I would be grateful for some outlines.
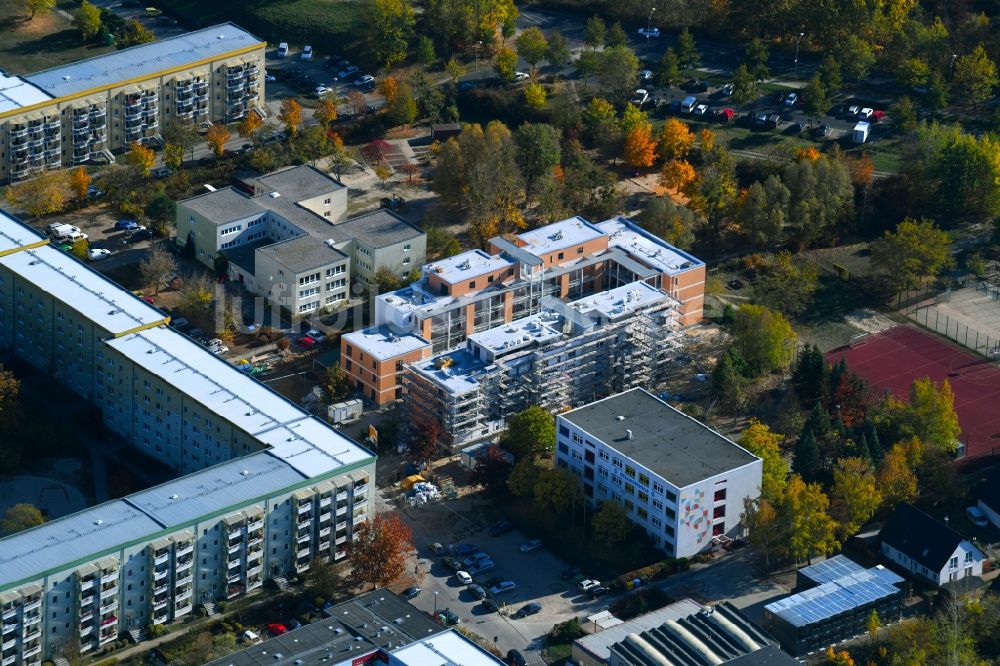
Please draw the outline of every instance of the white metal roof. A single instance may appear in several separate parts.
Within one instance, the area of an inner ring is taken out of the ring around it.
[[[453,284],[460,281],[473,279],[480,275],[496,271],[507,266],[513,266],[514,262],[504,257],[491,255],[481,250],[471,250],[448,258],[435,261],[425,266],[425,273],[436,275],[449,284]],[[485,288],[489,284],[483,283],[479,288]]]
[[[0,264],[41,290],[50,294],[102,328],[115,335],[140,327],[166,321],[165,315],[88,267],[64,251],[46,245],[35,249],[27,249],[0,257]],[[0,219],[0,229],[17,229]]]
[[[333,472],[339,469],[371,458],[372,454],[324,422],[316,418],[306,416],[302,413],[304,417],[295,421],[256,435],[258,440],[271,447],[268,453],[280,459],[306,476],[313,477]]]
[[[119,84],[128,80],[145,78],[167,70],[183,67],[261,43],[258,38],[232,23],[226,23],[162,40],[128,48],[31,74],[24,78],[56,98],[80,92]]]
[[[437,666],[450,665],[473,666],[498,666],[504,663],[454,630],[450,630],[415,642],[390,653],[389,666]]]
[[[412,333],[395,333],[386,326],[377,326],[346,334],[342,337],[348,343],[364,351],[371,356],[379,360],[384,360],[400,356],[429,346],[430,342],[419,336]]]
[[[669,275],[674,275],[698,266],[704,265],[701,260],[671,245],[662,239],[646,231],[626,218],[620,216],[596,224],[597,227],[609,235],[609,246],[620,248],[641,262]]]
[[[0,254],[40,242],[45,239],[41,235],[4,212],[0,210]]]
[[[5,538],[0,543],[0,587],[23,580],[36,579],[48,570],[64,567],[76,559],[92,559],[105,550],[118,548],[121,544],[142,538],[159,530],[160,526],[151,518],[121,499],[93,507]]]
[[[18,76],[9,76],[0,71],[0,113],[9,111],[47,101],[52,96]]]
[[[522,249],[537,256],[577,245],[604,236],[604,232],[579,216],[570,218],[519,234],[518,238],[527,244]]]

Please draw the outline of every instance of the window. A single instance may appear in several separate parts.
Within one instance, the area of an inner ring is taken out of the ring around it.
[[[623,465],[622,461],[618,458],[614,458],[612,461],[612,465],[620,469]]]
[[[648,502],[648,497],[647,493],[640,491],[637,494],[638,499],[643,502]]]
[[[471,281],[470,283],[469,281],[469,288],[471,289],[475,289],[476,287],[476,283],[475,281]]]
[[[569,437],[569,429],[565,426],[560,424],[559,429],[559,435],[563,437]]]
[[[714,509],[713,514],[713,519],[725,518],[725,506],[719,506]]]
[[[648,516],[648,514],[646,510],[640,507],[637,511],[638,516],[642,519],[646,519]]]
[[[649,482],[649,478],[648,476],[644,474],[640,474],[638,478],[640,484],[648,486]]]
[[[559,442],[558,447],[559,452],[564,454],[568,454],[569,450],[568,446],[564,443],[560,443]]]
[[[973,555],[971,551],[967,551],[965,554],[964,561],[967,565],[968,564],[973,562]]]
[[[625,466],[625,474],[630,477],[635,477],[636,473],[634,468],[630,466]]]
[[[630,484],[625,484],[624,488],[626,493],[631,494],[629,495],[634,494],[634,486]]]
[[[410,251],[411,249],[411,244],[405,244],[403,247],[403,251],[406,252]]]
[[[666,491],[665,494],[666,499],[671,502],[676,503],[677,499],[676,494],[670,491]]]
[[[958,567],[958,558],[957,556],[950,558],[949,564],[949,568],[952,569],[957,569]]]
[[[599,453],[599,455],[600,459],[604,460],[608,460],[610,456],[609,455],[606,451],[602,450]]]
[[[652,501],[652,505],[654,509],[661,510],[663,509],[663,505],[662,501],[655,499]]]
[[[664,511],[665,516],[669,519],[673,520],[676,516],[676,512],[670,508],[666,508]]]
[[[725,488],[715,491],[714,497],[714,501],[717,502],[724,501],[726,498],[726,490]]]

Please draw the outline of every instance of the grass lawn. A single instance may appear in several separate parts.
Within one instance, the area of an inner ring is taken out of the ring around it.
[[[245,2],[206,2],[202,0],[173,0],[162,8],[192,29],[228,21],[232,21],[273,45],[285,41],[296,47],[311,44],[320,55],[336,54],[343,56],[349,53],[352,60],[357,59],[360,52],[360,42],[364,27],[361,4],[342,0],[249,0]]]
[[[545,650],[546,660],[548,664],[554,664],[563,663],[571,657],[572,653],[572,642],[555,642],[547,638]]]
[[[72,11],[77,3],[70,1],[60,2],[56,11],[46,16],[39,16],[27,22],[27,14],[23,9],[23,2],[16,0],[0,0],[0,68],[11,74],[27,74],[56,66],[106,53],[114,49],[83,43],[80,33],[61,11]]]

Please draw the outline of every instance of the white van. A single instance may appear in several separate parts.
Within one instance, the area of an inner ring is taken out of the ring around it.
[[[69,234],[58,237],[57,240],[63,242],[74,243],[81,240],[86,240],[89,238],[87,234],[77,231]]]
[[[288,56],[289,50],[289,46],[287,42],[280,42],[277,52],[277,57],[284,58]]]
[[[58,238],[69,235],[73,233],[80,233],[80,228],[64,223],[51,223],[45,229],[45,233],[52,238]]]
[[[680,111],[684,113],[691,113],[697,104],[697,98],[693,96],[687,96],[681,103]]]

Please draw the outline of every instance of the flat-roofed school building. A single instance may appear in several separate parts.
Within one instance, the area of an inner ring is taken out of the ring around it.
[[[148,143],[158,138],[164,127],[178,123],[235,122],[250,110],[262,108],[264,97],[263,71],[266,43],[230,22],[219,25],[22,76],[0,71],[0,182],[23,179],[47,170],[99,162],[110,162],[133,141]]]

